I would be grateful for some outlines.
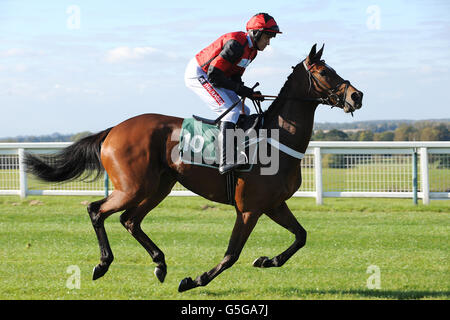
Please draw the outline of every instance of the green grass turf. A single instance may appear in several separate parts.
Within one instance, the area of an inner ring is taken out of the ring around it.
[[[232,207],[213,203],[198,197],[169,197],[148,215],[143,223],[143,229],[165,254],[169,272],[163,285],[153,275],[154,265],[147,253],[120,224],[118,213],[110,217],[105,224],[115,259],[108,272],[103,278],[92,281],[92,269],[99,261],[98,244],[86,210],[86,204],[100,197],[52,197],[46,196],[32,197],[22,200],[15,196],[0,196],[0,299],[276,299],[450,299],[449,249],[450,201],[432,201],[429,206],[414,206],[409,199],[325,199],[324,206],[317,206],[314,199],[295,198],[288,201],[289,206],[308,233],[307,244],[281,268],[261,269],[252,267],[253,260],[261,256],[274,256],[285,250],[293,241],[292,235],[265,216],[261,217],[245,247],[238,262],[219,276],[208,285],[182,293],[177,292],[179,281],[188,276],[194,278],[215,266],[223,258],[234,222],[235,213]],[[367,267],[377,265],[380,271],[381,289],[369,289]],[[66,285],[71,275],[67,271],[72,264],[80,268],[80,289],[69,289]]]

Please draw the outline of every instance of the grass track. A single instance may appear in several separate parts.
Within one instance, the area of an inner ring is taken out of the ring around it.
[[[181,294],[177,292],[178,282],[186,276],[195,277],[216,265],[223,257],[234,222],[234,213],[231,207],[210,202],[199,197],[181,198],[169,197],[144,219],[143,228],[165,253],[168,269],[165,283],[161,285],[153,274],[154,265],[145,250],[127,233],[118,220],[119,214],[115,214],[105,222],[115,259],[107,274],[96,282],[91,280],[92,267],[98,263],[99,251],[96,238],[86,211],[84,201],[94,201],[99,197],[30,197],[23,201],[13,196],[1,196],[0,202],[0,299],[416,299],[450,299],[449,251],[450,201],[432,201],[430,206],[413,206],[411,200],[375,199],[325,199],[325,206],[316,206],[313,199],[290,199],[288,205],[308,232],[308,243],[281,268],[257,269],[251,266],[253,260],[261,255],[273,256],[285,250],[293,240],[293,236],[263,215],[247,243],[238,262],[208,285]],[[369,290],[366,284],[370,274],[365,272],[370,265],[379,266],[381,273],[381,289]],[[77,265],[81,272],[81,288],[69,290],[65,285],[70,275],[66,272],[69,265]]]

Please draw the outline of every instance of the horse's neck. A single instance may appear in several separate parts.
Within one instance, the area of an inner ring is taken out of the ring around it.
[[[308,106],[293,103],[286,111],[281,113],[278,117],[278,124],[280,131],[280,142],[286,141],[287,145],[300,152],[305,153],[311,138],[314,121],[314,117],[316,106],[311,106],[311,103],[308,103]]]
[[[317,105],[315,102],[300,100],[299,97],[306,97],[308,93],[308,85],[306,75],[302,73],[286,83],[288,87],[284,92],[275,110],[271,112],[266,120],[267,127],[271,129],[278,129],[280,142],[299,152],[305,153],[311,137],[314,121],[314,116]]]

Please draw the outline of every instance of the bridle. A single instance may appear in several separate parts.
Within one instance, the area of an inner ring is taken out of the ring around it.
[[[309,82],[308,95],[309,95],[313,86],[321,90],[319,92],[316,88],[316,92],[321,93],[326,93],[327,96],[325,98],[319,97],[315,98],[307,97],[289,97],[286,99],[294,100],[309,101],[316,102],[320,104],[330,105],[332,107],[338,107],[345,110],[345,106],[349,106],[348,107],[349,112],[353,115],[354,107],[346,101],[348,89],[350,85],[350,81],[344,80],[338,84],[333,88],[328,87],[328,85],[315,76],[311,70],[315,65],[316,63],[311,64],[309,67],[306,63],[306,58],[302,63],[308,75]],[[252,100],[258,113],[262,112],[260,105],[260,101]],[[274,100],[279,96],[267,95],[260,95],[266,100]],[[343,97],[342,100],[338,93],[343,85],[345,85]],[[322,59],[321,62],[326,63]]]
[[[302,61],[304,67],[308,74],[309,84],[308,95],[310,92],[314,82],[316,88],[318,88],[323,92],[327,94],[326,98],[303,98],[307,100],[319,102],[320,104],[324,104],[329,105],[332,107],[338,107],[344,109],[347,104],[351,113],[355,108],[346,101],[348,89],[350,85],[350,81],[344,80],[336,85],[334,88],[331,88],[326,84],[314,75],[314,73],[310,70],[315,66],[315,62],[308,67],[306,59]],[[342,100],[338,93],[343,84],[345,86],[343,96]],[[326,63],[322,59],[321,62]]]

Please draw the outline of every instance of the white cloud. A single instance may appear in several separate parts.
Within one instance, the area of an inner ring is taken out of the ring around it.
[[[41,56],[45,54],[46,53],[42,50],[37,50],[18,48],[12,48],[1,51],[0,52],[0,57],[6,58],[34,56]]]
[[[15,71],[18,72],[26,72],[28,70],[28,66],[22,63],[20,63],[15,66]]]
[[[176,58],[176,55],[172,53],[163,51],[152,47],[137,47],[131,48],[126,46],[122,46],[109,50],[106,55],[106,61],[110,63],[118,63],[128,61],[142,60],[150,56],[154,56],[167,58],[172,59]]]
[[[12,48],[0,52],[0,56],[3,57],[8,57],[21,56],[25,55],[25,50],[20,48]]]

